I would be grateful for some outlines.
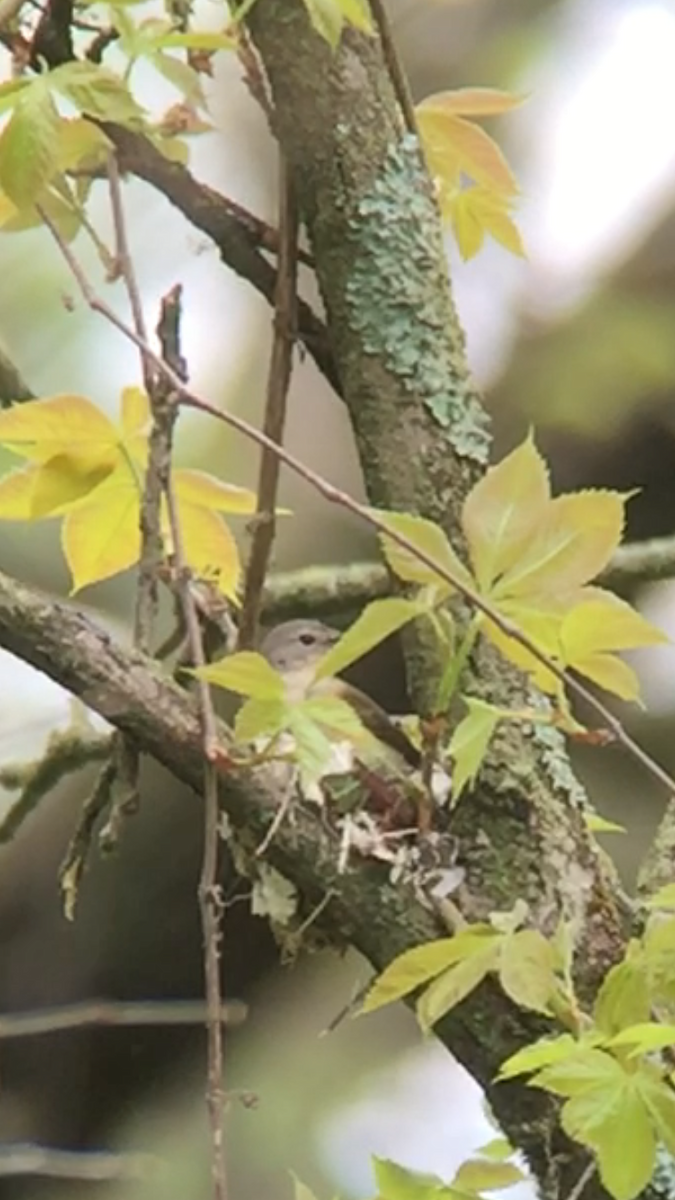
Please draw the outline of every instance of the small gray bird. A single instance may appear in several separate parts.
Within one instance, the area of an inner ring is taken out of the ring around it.
[[[282,623],[271,630],[263,639],[260,650],[269,663],[282,674],[286,682],[289,699],[300,700],[309,695],[335,695],[348,702],[356,712],[362,723],[381,743],[397,752],[411,768],[419,768],[421,760],[420,752],[380,706],[371,698],[341,678],[333,677],[313,680],[319,662],[340,637],[340,633],[319,621],[298,619]]]

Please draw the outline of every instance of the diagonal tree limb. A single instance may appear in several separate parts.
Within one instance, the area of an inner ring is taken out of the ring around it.
[[[48,675],[107,719],[199,795],[203,786],[203,737],[197,703],[139,651],[123,648],[86,616],[0,574],[0,645]],[[308,909],[323,903],[321,922],[335,944],[353,943],[379,970],[403,950],[444,933],[433,915],[420,906],[411,889],[388,883],[385,869],[367,864],[340,875],[338,868],[339,841],[313,809],[300,807],[293,822],[284,822],[269,847],[267,859],[297,886]],[[485,1085],[484,1018],[489,1013],[494,1048],[502,1059],[543,1029],[541,1020],[516,1009],[496,987],[484,986],[480,1011],[466,1004],[440,1026],[440,1038]],[[239,769],[219,778],[220,801],[243,844],[254,848],[263,839],[274,816],[279,797],[273,768]],[[550,1099],[522,1088],[534,1138],[536,1122],[550,1103]],[[504,1112],[498,1112],[507,1133],[511,1132],[511,1086],[502,1085]],[[228,747],[228,730],[219,722],[218,731],[223,749]],[[199,804],[195,805],[195,820],[200,820]]]

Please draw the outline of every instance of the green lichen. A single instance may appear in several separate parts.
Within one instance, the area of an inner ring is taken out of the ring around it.
[[[350,327],[359,332],[365,352],[378,356],[411,393],[420,396],[457,453],[482,464],[487,461],[489,449],[488,418],[472,387],[465,364],[463,337],[454,313],[448,318],[451,305],[436,212],[425,190],[420,190],[420,149],[416,138],[408,134],[389,150],[384,168],[348,222],[356,250],[347,290]]]
[[[567,795],[570,801],[575,808],[589,812],[593,811],[585,790],[574,774],[568,756],[564,735],[553,726],[543,723],[533,725],[533,740],[540,749],[542,762],[554,787]]]

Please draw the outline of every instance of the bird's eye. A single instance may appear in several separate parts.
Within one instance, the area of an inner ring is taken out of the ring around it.
[[[316,643],[316,637],[313,633],[307,632],[303,633],[299,635],[300,642],[305,646],[310,646]]]

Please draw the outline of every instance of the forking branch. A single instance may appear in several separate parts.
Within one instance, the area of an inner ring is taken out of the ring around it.
[[[219,409],[192,391],[162,359],[92,288],[72,251],[47,213],[38,207],[41,216],[56,241],[85,301],[91,310],[103,316],[140,350],[176,391],[183,405],[219,420],[270,452],[323,496],[326,500],[351,512],[424,564],[461,595],[474,608],[495,624],[503,634],[519,643],[578,698],[584,701],[603,722],[603,726],[671,795],[675,795],[675,781],[628,733],[620,720],[576,677],[553,661],[537,643],[452,572],[377,515],[376,511],[357,501],[327,480],[253,425],[234,414]]]

